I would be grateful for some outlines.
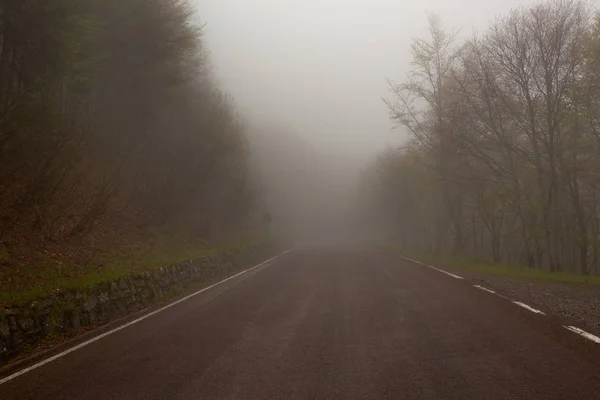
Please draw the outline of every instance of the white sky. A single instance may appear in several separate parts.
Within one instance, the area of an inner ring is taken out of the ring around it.
[[[475,27],[482,30],[490,19],[520,5],[538,3],[534,0],[301,0],[261,1],[257,0],[219,1],[191,0],[196,4],[200,20],[207,23],[205,35],[217,76],[225,87],[236,99],[242,114],[251,121],[268,121],[285,125],[316,145],[353,155],[370,154],[388,144],[398,143],[402,134],[392,130],[381,96],[387,96],[386,77],[401,81],[410,66],[409,48],[412,37],[426,35],[427,12],[437,13],[448,28],[462,28],[462,34],[468,36]]]

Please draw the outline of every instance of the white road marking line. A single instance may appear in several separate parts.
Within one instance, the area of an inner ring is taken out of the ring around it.
[[[474,285],[474,287],[492,294],[496,294],[496,292],[492,290],[479,285]]]
[[[411,259],[406,257],[401,257],[404,259],[411,262],[430,268],[447,275],[457,279],[464,279],[464,278],[455,274],[446,271],[435,267],[416,260]]]
[[[462,277],[457,275],[441,269],[432,266],[428,266],[431,268],[435,269],[435,270],[452,277],[456,279],[465,279]]]
[[[563,326],[567,329],[582,336],[583,337],[592,341],[596,343],[600,344],[600,337],[594,335],[585,331],[574,326]]]
[[[412,262],[420,265],[427,266],[427,265],[422,262],[412,259],[404,257],[403,258],[405,259]]]
[[[535,309],[524,303],[517,301],[511,301],[515,304],[534,313],[536,313],[542,315],[546,315],[545,313],[539,310]]]
[[[440,272],[441,272],[456,279],[464,279],[463,277],[456,275],[446,271],[440,270]]]
[[[101,339],[140,322],[152,316],[170,308],[189,299],[221,284],[262,266],[293,250],[292,248],[255,266],[234,275],[221,281],[191,294],[165,306],[149,313],[141,317],[86,341],[44,360],[0,380],[0,385],[12,380],[31,371],[36,369],[89,345]]]

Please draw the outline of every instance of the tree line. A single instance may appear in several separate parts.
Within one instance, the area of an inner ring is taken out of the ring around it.
[[[0,217],[4,229],[18,226],[36,229],[47,239],[56,241],[88,235],[98,225],[117,218],[133,226],[159,226],[175,222],[194,234],[207,236],[216,231],[235,229],[248,214],[253,204],[253,188],[248,171],[248,156],[244,125],[237,114],[232,100],[215,81],[202,35],[202,27],[197,24],[193,9],[183,0],[0,0]]]
[[[461,43],[456,32],[446,30],[438,18],[430,16],[428,39],[414,39],[411,47],[412,69],[404,82],[388,81],[392,95],[386,101],[392,120],[410,134],[410,141],[400,149],[388,151],[378,157],[364,177],[363,186],[372,214],[386,230],[388,237],[410,251],[474,256],[493,262],[501,262],[557,271],[576,271],[584,274],[597,273],[600,262],[600,14],[584,1],[558,0],[517,9],[492,21],[486,30]]]

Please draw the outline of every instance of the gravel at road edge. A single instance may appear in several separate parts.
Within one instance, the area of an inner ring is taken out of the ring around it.
[[[544,282],[470,273],[462,273],[465,278],[470,278],[474,283],[493,290],[513,300],[521,301],[545,312],[550,316],[558,318],[600,336],[600,286],[596,286],[568,283]]]

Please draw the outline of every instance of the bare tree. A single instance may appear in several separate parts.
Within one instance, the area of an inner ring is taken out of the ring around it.
[[[416,72],[410,73],[408,83],[391,86],[397,99],[388,103],[392,119],[413,133],[417,145],[393,156],[411,164],[419,162],[435,171],[433,185],[444,200],[446,212],[452,224],[455,242],[451,249],[455,253],[478,255],[495,262],[506,261],[553,270],[576,269],[584,275],[595,269],[598,261],[597,227],[598,139],[599,81],[598,54],[598,22],[592,23],[589,6],[581,1],[558,0],[512,11],[508,16],[497,18],[483,34],[476,35],[457,51],[449,51],[452,35],[439,35],[436,21],[430,22],[433,38],[430,43],[417,40],[413,46]],[[380,193],[408,209],[405,214],[414,214],[416,206],[405,202],[406,190],[422,194],[423,190],[397,175],[396,189]],[[373,168],[395,169],[398,163],[388,162]],[[434,224],[444,227],[444,219],[439,217]],[[376,184],[383,187],[393,184],[388,180]],[[459,246],[456,242],[461,236],[466,246]],[[404,166],[406,174],[417,169]],[[421,155],[418,160],[410,155],[416,152]],[[418,229],[410,224],[401,229]],[[439,238],[429,237],[432,242],[439,243]]]
[[[440,251],[450,222],[454,227],[454,250],[459,253],[463,245],[462,205],[460,193],[455,191],[450,181],[449,175],[455,166],[455,145],[448,120],[449,116],[445,86],[450,78],[452,70],[460,54],[460,49],[454,45],[456,34],[446,32],[437,16],[429,15],[430,40],[415,39],[411,47],[413,68],[406,82],[399,84],[389,81],[388,82],[395,99],[386,101],[391,117],[398,125],[409,130],[422,145],[429,147],[433,155],[433,162],[442,182],[442,194],[448,222],[442,220],[437,227],[436,251]]]

